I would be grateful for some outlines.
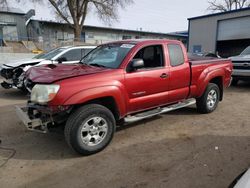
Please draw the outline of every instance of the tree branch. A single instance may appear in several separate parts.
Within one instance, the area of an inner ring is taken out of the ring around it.
[[[71,22],[70,24],[70,21],[68,19],[62,12],[59,8],[54,0],[48,0],[51,4],[56,10],[60,17],[67,22],[70,26],[74,28],[72,24]]]

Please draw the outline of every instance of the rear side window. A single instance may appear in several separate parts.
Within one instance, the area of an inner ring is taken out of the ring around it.
[[[168,47],[169,54],[170,58],[170,62],[171,66],[178,66],[184,64],[184,57],[182,49],[180,45],[174,44],[169,44]]]

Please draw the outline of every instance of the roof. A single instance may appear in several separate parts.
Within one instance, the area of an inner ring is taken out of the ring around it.
[[[200,19],[209,17],[218,16],[229,14],[234,13],[245,11],[250,11],[250,7],[246,7],[248,8],[244,8],[235,10],[228,11],[226,12],[222,12],[210,14],[206,15],[200,16],[189,18],[187,19],[189,20]]]
[[[7,13],[14,14],[25,15],[25,14],[22,10],[18,8],[4,7],[0,7],[0,13]]]
[[[63,46],[58,48],[63,49],[72,49],[70,48],[75,49],[80,48],[83,49],[81,48],[85,49],[83,48],[89,49],[93,49],[98,46],[94,45],[77,45],[75,46]]]
[[[176,42],[176,40],[164,39],[130,39],[126,40],[122,40],[105,43],[108,44],[120,43],[127,44],[132,44],[136,45],[137,44],[152,43],[156,43],[160,42],[161,43],[174,42],[172,41]]]
[[[119,28],[103,27],[87,25],[84,25],[85,28],[99,29],[108,30],[113,30],[123,32],[131,32],[135,33],[150,34],[162,35],[166,36],[179,37],[187,38],[187,35],[180,33],[177,32],[173,33],[165,33],[157,32],[143,31],[137,30],[123,29]],[[30,21],[34,21],[46,23],[57,24],[68,25],[68,23],[63,22],[59,22],[44,20],[39,20],[33,19]]]

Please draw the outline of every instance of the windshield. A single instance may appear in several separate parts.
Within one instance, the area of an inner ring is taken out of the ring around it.
[[[250,46],[246,48],[241,54],[242,55],[250,55]]]
[[[55,49],[47,53],[36,55],[38,56],[33,57],[33,59],[39,59],[52,60],[52,58],[53,58],[63,51],[65,50],[62,48],[58,48],[56,49]]]
[[[43,59],[43,57],[45,54],[46,53],[43,53],[39,54],[33,57],[33,59]]]
[[[83,63],[89,65],[101,67],[114,68],[112,69],[118,68],[128,53],[134,46],[133,44],[127,44],[116,43],[112,44],[102,45],[98,47],[85,56],[81,61],[81,63]]]

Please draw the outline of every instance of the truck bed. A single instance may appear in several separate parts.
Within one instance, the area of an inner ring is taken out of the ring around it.
[[[198,58],[189,59],[191,72],[191,76],[190,91],[191,89],[190,95],[193,97],[200,97],[200,96],[204,91],[206,83],[207,85],[205,78],[210,74],[214,75],[211,77],[216,77],[216,74],[220,75],[224,75],[224,79],[222,78],[224,81],[223,85],[227,88],[230,84],[231,78],[231,72],[225,70],[229,70],[232,68],[232,64],[230,60],[228,59],[224,59],[209,57],[196,57]],[[210,65],[213,64],[213,66]],[[204,89],[203,87],[204,84]]]

